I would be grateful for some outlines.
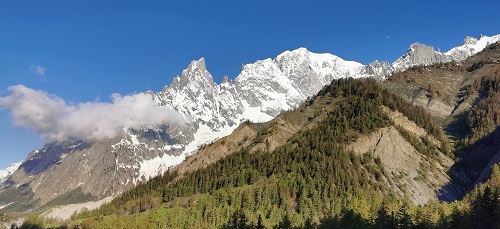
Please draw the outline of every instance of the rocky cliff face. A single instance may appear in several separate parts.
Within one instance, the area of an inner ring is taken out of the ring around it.
[[[402,196],[407,195],[415,204],[424,204],[431,200],[454,200],[459,196],[456,187],[450,188],[445,192],[440,189],[444,186],[450,184],[451,180],[447,173],[449,169],[453,164],[453,160],[441,152],[438,153],[438,161],[418,152],[414,145],[404,138],[397,127],[409,132],[416,138],[434,138],[422,128],[401,113],[384,107],[384,109],[394,123],[394,125],[386,128],[382,128],[373,133],[361,137],[354,143],[348,147],[359,154],[371,153],[375,157],[380,158],[382,164],[386,170],[386,185],[390,186]],[[434,143],[439,144],[439,141],[433,139]],[[432,172],[427,168],[435,168]]]
[[[192,62],[185,70],[160,92],[150,92],[158,106],[168,106],[180,113],[185,121],[185,126],[166,126],[159,129],[124,130],[117,137],[103,141],[93,142],[78,141],[47,145],[37,153],[30,154],[17,170],[0,187],[0,206],[8,204],[12,208],[24,209],[48,203],[60,203],[72,199],[66,196],[74,192],[89,199],[98,199],[118,193],[143,180],[148,179],[183,161],[185,157],[196,151],[199,147],[229,134],[241,123],[247,120],[255,122],[266,122],[282,112],[296,108],[299,104],[315,94],[333,79],[348,77],[374,77],[382,81],[391,73],[415,65],[456,60],[475,54],[489,43],[499,39],[500,35],[476,39],[468,38],[464,45],[453,49],[445,53],[435,52],[432,48],[419,44],[412,45],[408,52],[391,65],[387,62],[375,61],[366,66],[353,61],[346,61],[334,55],[313,53],[304,48],[285,52],[272,59],[267,59],[244,65],[240,73],[233,81],[226,76],[220,84],[215,83],[211,75],[206,69],[204,58]],[[20,193],[29,200],[18,201]]]

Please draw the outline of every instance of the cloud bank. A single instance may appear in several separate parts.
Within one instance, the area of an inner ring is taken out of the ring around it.
[[[0,97],[0,107],[4,107],[11,110],[10,114],[14,124],[21,127],[32,129],[38,133],[46,142],[59,142],[70,139],[75,139],[88,140],[93,139],[97,140],[114,137],[118,132],[124,128],[131,128],[138,129],[145,126],[153,128],[165,124],[170,125],[182,123],[184,122],[180,114],[169,108],[157,106],[153,100],[151,94],[141,93],[123,96],[119,94],[112,94],[112,103],[96,102],[89,102],[77,104],[68,104],[62,99],[58,97],[39,90],[34,90],[23,85],[18,85],[7,88],[12,93],[4,97]]]

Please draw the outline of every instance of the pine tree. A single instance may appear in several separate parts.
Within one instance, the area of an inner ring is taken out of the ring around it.
[[[278,229],[292,229],[293,227],[292,228],[292,223],[289,217],[289,216],[288,212],[287,212],[280,223],[276,226],[273,228]]]
[[[309,216],[304,223],[304,225],[303,229],[313,229],[317,227],[313,224],[313,223],[311,218]]]
[[[263,229],[265,228],[262,221],[262,217],[259,213],[259,215],[256,227],[254,228],[257,229]]]
[[[403,228],[401,229],[407,228],[411,228],[413,225],[412,218],[408,211],[409,206],[406,202],[400,209],[398,213],[398,228]]]
[[[385,206],[383,205],[378,209],[377,213],[377,217],[375,221],[375,226],[376,228],[385,229],[393,228],[393,226],[391,222],[392,221],[391,217],[388,213]]]

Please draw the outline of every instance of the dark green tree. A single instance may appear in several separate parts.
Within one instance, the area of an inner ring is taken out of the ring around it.
[[[259,213],[259,215],[256,227],[254,228],[259,229],[263,229],[265,228],[262,221],[262,217]]]
[[[290,220],[288,212],[287,212],[280,223],[276,226],[273,228],[278,229],[293,229],[291,220]]]
[[[44,221],[43,217],[36,215],[30,215],[32,216],[28,216],[23,223],[19,228],[22,229],[45,229]]]

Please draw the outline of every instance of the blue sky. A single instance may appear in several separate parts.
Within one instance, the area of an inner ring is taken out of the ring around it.
[[[110,101],[109,96],[115,92],[124,95],[148,90],[159,91],[186,67],[192,60],[205,57],[208,69],[219,83],[225,74],[234,79],[238,74],[242,64],[275,56],[284,51],[304,47],[314,52],[328,52],[347,60],[353,60],[366,64],[376,59],[394,61],[414,42],[423,43],[445,51],[461,44],[465,36],[494,35],[500,33],[498,18],[500,4],[499,0],[455,1],[261,1],[136,1],[72,1],[52,0],[48,1],[1,1],[0,6],[0,97],[9,95],[8,86],[23,84],[27,87],[57,95],[69,103],[79,103],[89,101]],[[0,113],[0,168],[24,159],[31,150],[42,146],[43,142],[38,135],[31,130],[13,126],[8,110],[2,109]]]

